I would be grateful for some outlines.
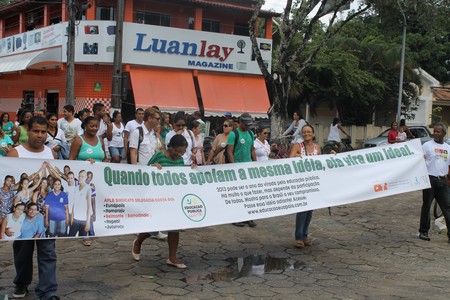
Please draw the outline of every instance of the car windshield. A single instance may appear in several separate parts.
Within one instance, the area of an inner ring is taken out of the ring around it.
[[[391,129],[388,129],[386,130],[379,135],[378,137],[388,137],[388,134]]]

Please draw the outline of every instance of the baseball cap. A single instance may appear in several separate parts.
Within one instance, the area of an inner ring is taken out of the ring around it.
[[[247,125],[248,126],[256,124],[253,121],[253,120],[252,116],[248,113],[244,113],[239,117],[239,121],[240,121]]]
[[[231,112],[227,112],[223,115],[226,117],[232,117],[232,113]]]

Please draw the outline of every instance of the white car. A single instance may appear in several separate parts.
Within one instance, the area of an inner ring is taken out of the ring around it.
[[[426,126],[410,126],[409,129],[413,135],[417,138],[420,138],[422,144],[434,138],[433,137],[433,136],[430,132]],[[391,129],[387,129],[378,136],[374,138],[368,140],[364,142],[363,147],[364,148],[368,148],[386,145],[388,144],[388,134],[390,130]],[[450,140],[448,138],[447,143],[449,143]]]

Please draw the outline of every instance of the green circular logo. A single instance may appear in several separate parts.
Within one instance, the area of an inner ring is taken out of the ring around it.
[[[205,218],[206,214],[206,207],[204,203],[197,195],[192,194],[188,194],[183,197],[181,204],[182,205],[182,209],[187,218],[191,220],[191,221],[198,222],[202,221]]]

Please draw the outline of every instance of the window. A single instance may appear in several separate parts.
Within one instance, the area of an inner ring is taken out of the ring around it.
[[[29,110],[34,111],[34,91],[32,90],[23,90],[23,104],[24,104],[26,109],[31,109]]]
[[[234,23],[234,29],[233,31],[234,35],[249,36],[249,25],[247,24],[240,24],[236,23],[235,25]]]
[[[170,15],[163,14],[159,13],[145,12],[137,11],[135,15],[135,19],[136,23],[146,24],[153,25],[170,27]]]
[[[204,19],[202,21],[202,31],[215,32],[219,33],[220,31],[220,23],[219,21]]]
[[[114,21],[114,7],[97,7],[96,10],[96,20],[107,20]]]

